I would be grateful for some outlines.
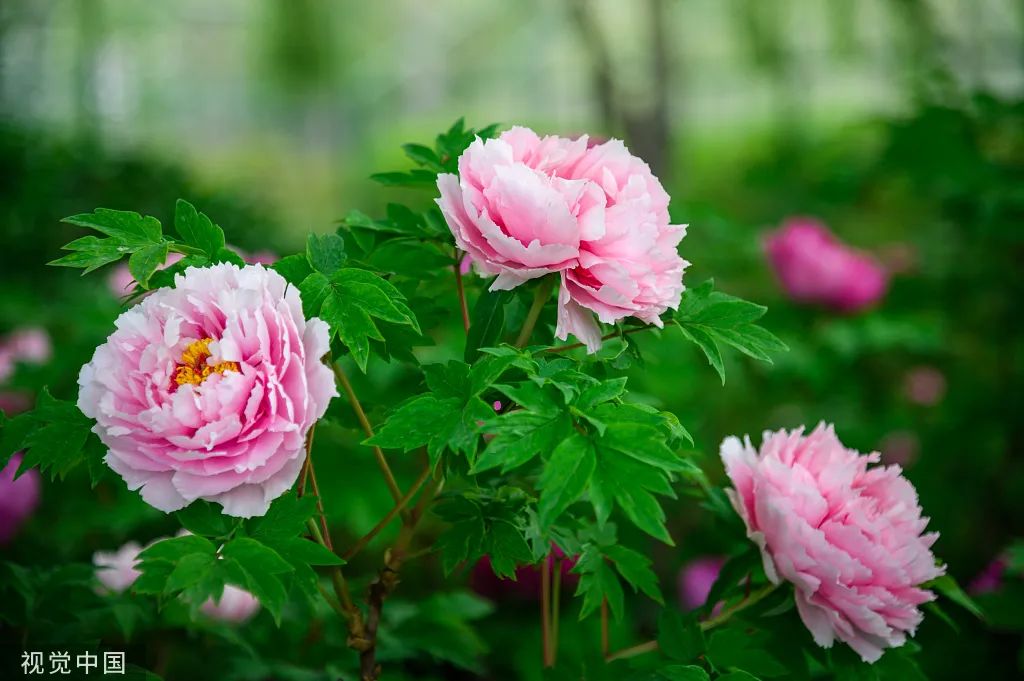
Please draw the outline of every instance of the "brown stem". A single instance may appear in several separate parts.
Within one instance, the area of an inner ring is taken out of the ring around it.
[[[638,655],[654,651],[658,649],[658,644],[656,640],[645,642],[616,652],[606,656],[606,661],[629,658]]]
[[[311,454],[316,425],[316,422],[314,422],[307,435],[305,446],[306,454],[306,458],[301,471],[297,487],[297,495],[300,499],[304,495],[310,468],[312,465]]]
[[[552,610],[551,634],[552,644],[552,664],[554,665],[557,661],[559,638],[559,630],[560,610],[562,571],[563,560],[559,558],[555,563],[553,571]]]
[[[346,561],[350,560],[364,548],[398,515],[403,511],[425,482],[430,475],[432,469],[428,466],[421,474],[398,503],[365,535],[358,540],[343,556]]]
[[[541,565],[541,622],[542,644],[542,659],[544,668],[553,666],[552,653],[550,624],[551,602],[551,568],[550,561],[545,557]]]
[[[365,434],[370,438],[374,436],[374,431],[350,382],[340,363],[334,363],[333,367],[335,375],[344,392],[345,392]],[[398,503],[402,497],[402,493],[387,462],[383,452],[380,447],[374,445],[372,448],[389,490],[395,502]]]
[[[360,642],[360,665],[362,681],[377,681],[380,677],[380,668],[376,661],[376,651],[377,633],[384,602],[398,584],[401,566],[408,556],[408,550],[418,525],[429,505],[443,486],[443,479],[432,484],[408,516],[408,521],[402,525],[394,545],[385,552],[384,564],[377,576],[369,586],[367,598],[368,609],[365,625],[365,636]]]
[[[313,493],[316,499],[316,505],[320,523],[324,538],[326,547],[333,552],[334,550],[329,530],[316,476],[310,453],[307,457],[307,461],[309,464],[309,478]]]
[[[461,268],[461,264],[466,255],[464,254],[457,259],[453,269],[455,274],[456,288],[459,301],[461,314],[465,333],[468,335],[470,325],[470,321],[463,283]]]

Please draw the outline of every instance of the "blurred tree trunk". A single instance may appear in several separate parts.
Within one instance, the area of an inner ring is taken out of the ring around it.
[[[74,3],[76,24],[76,72],[74,98],[76,128],[81,137],[97,137],[99,132],[99,58],[104,26],[102,0],[78,0]]]
[[[671,159],[672,122],[670,112],[670,93],[673,57],[670,53],[668,35],[667,0],[646,0],[649,36],[646,42],[650,47],[648,58],[650,96],[643,105],[627,105],[617,80],[610,50],[589,0],[569,0],[569,9],[591,63],[591,88],[601,117],[604,130],[613,135],[623,133],[633,152],[644,159],[664,182],[669,182],[672,168]]]

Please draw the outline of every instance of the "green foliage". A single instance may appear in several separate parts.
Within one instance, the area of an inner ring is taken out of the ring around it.
[[[299,286],[307,316],[318,316],[328,323],[333,336],[337,336],[346,346],[359,367],[365,372],[369,357],[371,340],[384,341],[384,337],[375,319],[400,325],[406,325],[419,334],[420,328],[416,316],[407,304],[405,297],[387,280],[369,271],[353,268],[340,268],[341,260],[331,245],[333,256],[317,251],[317,265],[322,267],[334,262],[339,267],[329,277],[318,270],[307,276]],[[310,265],[316,267],[311,257]]]
[[[439,540],[443,569],[447,575],[462,564],[472,564],[484,556],[489,556],[491,568],[498,577],[514,578],[517,565],[532,562],[534,557],[526,540],[525,534],[527,519],[525,512],[528,500],[524,492],[516,488],[505,487],[494,491],[479,490],[444,499],[437,508],[438,515],[451,525]]]
[[[345,563],[332,552],[304,537],[306,525],[316,512],[315,498],[286,495],[274,502],[266,515],[249,521],[231,520],[220,514],[212,504],[199,501],[175,515],[191,533],[157,542],[142,551],[138,568],[142,574],[133,586],[133,592],[158,596],[162,599],[181,599],[188,603],[193,617],[207,599],[219,600],[225,584],[233,584],[252,593],[280,624],[283,609],[290,592],[310,600],[317,597],[317,578],[313,566],[338,566]]]
[[[772,364],[772,353],[787,351],[787,346],[766,329],[754,323],[764,315],[768,308],[714,290],[714,280],[709,280],[684,292],[680,305],[674,316],[674,321],[685,337],[699,347],[725,384],[725,371],[719,344],[724,343],[755,359]]]
[[[579,619],[583,619],[595,612],[606,599],[609,609],[616,620],[621,620],[625,611],[624,593],[620,580],[624,580],[635,592],[639,591],[659,604],[664,602],[658,585],[657,578],[651,567],[651,559],[616,542],[614,527],[610,526],[603,533],[595,533],[582,547],[581,554],[572,571],[581,575],[576,595],[583,598]]]
[[[472,365],[452,360],[446,364],[424,365],[425,380],[430,391],[407,400],[396,408],[373,437],[366,440],[365,444],[376,445],[386,449],[400,449],[406,451],[425,445],[433,465],[437,464],[442,453],[447,450],[465,456],[471,461],[475,460],[479,443],[479,423],[493,417],[493,409],[480,397],[511,367],[530,367],[533,363],[527,356],[512,352],[483,357]]]
[[[106,449],[91,431],[93,422],[82,414],[73,402],[56,399],[44,387],[35,410],[9,418],[0,413],[0,463],[5,464],[13,453],[23,449],[25,453],[19,468],[19,473],[34,467],[50,475],[51,479],[63,479],[80,464],[85,464],[94,485],[104,476],[105,467],[102,461]]]
[[[423,188],[435,188],[437,175],[444,172],[453,173],[458,172],[457,161],[462,152],[477,138],[486,139],[496,136],[499,127],[496,123],[480,129],[466,128],[464,119],[460,118],[445,132],[437,136],[433,148],[420,144],[404,144],[403,149],[407,156],[420,167],[406,172],[396,172],[378,173],[371,175],[371,179],[388,186]]]

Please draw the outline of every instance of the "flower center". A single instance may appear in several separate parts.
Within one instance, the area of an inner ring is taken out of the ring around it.
[[[223,374],[228,371],[239,372],[240,368],[237,362],[230,361],[222,362],[212,365],[207,364],[207,360],[211,357],[208,347],[213,340],[212,338],[203,338],[188,345],[183,352],[181,358],[174,371],[172,388],[186,384],[199,385],[213,373]]]

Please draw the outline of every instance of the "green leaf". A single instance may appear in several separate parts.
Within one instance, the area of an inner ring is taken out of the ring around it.
[[[271,505],[266,514],[246,521],[247,533],[255,539],[266,542],[289,538],[305,533],[308,520],[314,516],[317,510],[316,497],[308,495],[299,498],[295,493],[288,493],[275,500]]]
[[[153,544],[146,548],[138,555],[141,562],[154,561],[168,561],[173,563],[191,554],[200,553],[212,556],[216,555],[216,546],[206,538],[195,535],[182,535],[182,536],[164,539]]]
[[[461,405],[456,398],[439,399],[432,394],[425,394],[406,402],[397,408],[377,431],[374,436],[365,440],[364,444],[375,445],[388,449],[399,449],[407,451],[426,444],[437,434],[441,424],[449,424],[454,420],[459,420],[461,413]]]
[[[708,674],[702,667],[694,665],[668,665],[658,669],[657,673],[659,677],[668,681],[709,681],[710,678]]]
[[[614,506],[618,506],[632,523],[648,534],[668,544],[674,545],[665,525],[665,514],[654,495],[675,496],[665,472],[642,463],[613,449],[601,447],[599,451],[599,464],[594,472],[590,492],[590,498],[600,525],[606,523]]]
[[[788,673],[787,668],[759,645],[760,639],[752,636],[742,628],[717,629],[711,634],[707,647],[707,656],[716,667],[724,669],[737,668],[756,674],[769,677],[784,676]]]
[[[183,556],[177,561],[172,572],[168,575],[163,591],[168,594],[183,590],[201,581],[213,566],[216,560],[215,555],[208,553],[192,553]]]
[[[575,595],[584,597],[579,619],[583,619],[599,609],[603,601],[607,600],[609,609],[616,620],[621,620],[624,613],[624,594],[618,578],[596,545],[587,543],[573,571],[581,575]]]
[[[659,617],[658,624],[658,646],[660,651],[672,659],[684,662],[692,661],[703,655],[706,649],[706,644],[703,632],[697,619],[693,613],[684,614],[674,609],[663,609]]]
[[[297,537],[291,537],[286,539],[274,541],[271,548],[293,565],[297,563],[319,566],[340,566],[346,564],[343,559],[322,545],[308,539]]]
[[[614,562],[617,571],[623,579],[635,589],[640,591],[656,602],[663,605],[664,601],[659,588],[657,577],[651,567],[652,562],[648,557],[621,544],[608,546],[603,549],[604,554]]]
[[[67,244],[61,248],[73,252],[48,263],[48,265],[78,268],[83,268],[83,276],[109,263],[120,260],[127,251],[120,246],[116,240],[107,238],[103,239],[93,236],[85,236]]]
[[[15,447],[26,450],[18,473],[36,466],[41,472],[49,474],[51,479],[58,477],[62,479],[80,463],[102,459],[107,449],[91,431],[92,421],[83,415],[73,402],[55,399],[45,387],[39,394],[35,410],[5,422],[2,442],[5,450]],[[90,465],[90,473],[94,483],[98,480],[100,469]],[[10,451],[1,451],[0,456],[9,457]]]
[[[391,172],[375,173],[370,175],[370,179],[385,186],[394,187],[425,188],[436,189],[436,184],[437,178],[436,173],[426,170],[416,169],[406,172]]]
[[[325,296],[319,315],[347,346],[358,366],[365,372],[369,356],[370,340],[385,340],[372,318],[409,326],[419,334],[420,330],[417,319],[406,303],[404,296],[388,281],[368,271],[354,268],[343,268],[329,278],[329,291],[325,292],[321,284],[307,286],[305,281],[301,289],[305,299],[307,292],[314,300],[321,295]],[[324,275],[315,272],[307,280]],[[308,305],[315,307],[315,301]]]
[[[233,524],[230,517],[223,514],[222,510],[217,505],[201,500],[194,502],[184,509],[175,513],[177,520],[184,528],[197,535],[208,537],[221,537],[227,535],[232,529]]]
[[[430,148],[420,144],[411,144],[402,144],[402,148],[405,153],[412,161],[433,171],[440,172],[444,170],[436,153]]]
[[[465,348],[464,358],[467,363],[472,363],[480,356],[480,348],[495,345],[500,339],[504,324],[504,305],[512,299],[512,291],[484,291],[479,296],[474,306],[471,317],[471,322]]]
[[[312,269],[328,277],[334,275],[343,265],[346,259],[345,246],[344,240],[335,233],[321,234],[309,234],[307,238],[306,253],[307,261]]]
[[[303,282],[312,272],[309,262],[305,254],[293,254],[280,259],[269,267],[281,274],[288,283],[294,286],[300,286]]]
[[[63,222],[93,229],[114,239],[121,245],[133,250],[162,241],[162,228],[158,220],[148,216],[144,217],[134,212],[100,208],[89,214],[81,214],[63,218]]]
[[[963,590],[954,578],[951,575],[945,574],[922,585],[922,588],[929,589],[933,589],[946,598],[950,600],[966,610],[979,619],[983,619],[984,615],[982,611],[976,603]]]
[[[538,507],[539,519],[542,527],[550,527],[569,506],[581,497],[589,482],[596,466],[596,455],[592,444],[587,438],[578,433],[573,433],[556,447],[546,464],[538,485],[541,491]]]
[[[572,428],[572,424],[567,414],[555,412],[553,416],[520,410],[507,413],[498,418],[485,423],[485,432],[495,434],[470,472],[476,474],[500,466],[503,473],[523,465],[538,455],[547,452],[553,451],[559,443],[565,440]]]
[[[177,202],[174,220],[175,229],[185,243],[203,252],[209,259],[214,260],[220,251],[225,248],[225,236],[223,230],[212,222],[206,215],[197,211],[194,206],[180,198]]]
[[[695,325],[686,325],[680,324],[679,327],[682,331],[684,336],[699,347],[706,357],[709,363],[719,375],[723,385],[725,384],[725,374],[723,360],[720,351],[714,338],[707,330]]]
[[[169,245],[166,241],[154,244],[148,245],[137,250],[130,256],[128,263],[129,270],[132,276],[143,289],[149,289],[149,280],[153,273],[165,263],[168,255]]]

